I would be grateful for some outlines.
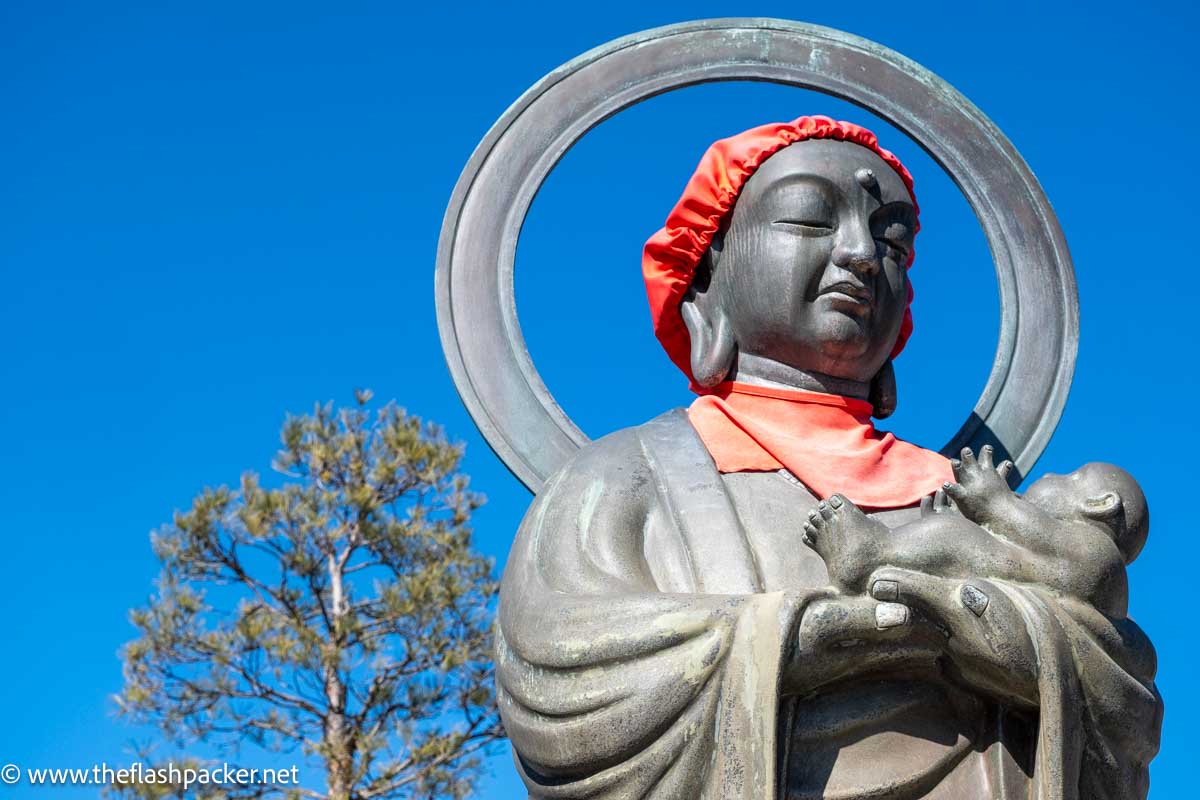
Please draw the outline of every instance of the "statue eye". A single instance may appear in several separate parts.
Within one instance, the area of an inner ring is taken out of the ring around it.
[[[820,236],[832,233],[838,221],[837,205],[822,185],[807,180],[799,182],[788,182],[780,185],[778,190],[769,195],[767,219],[771,220],[773,225],[782,227],[796,234],[807,236]]]
[[[775,220],[774,224],[786,226],[798,229],[811,235],[826,235],[833,232],[833,225],[829,222],[825,220],[801,218],[791,218]]]

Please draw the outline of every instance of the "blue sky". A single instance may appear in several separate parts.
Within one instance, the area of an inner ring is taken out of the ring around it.
[[[538,77],[577,54],[627,32],[688,19],[724,16],[793,17],[854,32],[899,50],[953,83],[1007,133],[1037,174],[1060,217],[1074,256],[1081,296],[1082,336],[1076,380],[1062,423],[1035,474],[1102,459],[1123,465],[1142,481],[1154,512],[1149,545],[1131,569],[1132,613],[1157,643],[1167,716],[1151,797],[1190,794],[1198,696],[1188,681],[1198,657],[1190,596],[1199,555],[1187,506],[1196,480],[1190,418],[1197,395],[1196,158],[1196,11],[1185,4],[1092,3],[1084,13],[1054,3],[760,3],[438,4],[171,3],[77,5],[9,0],[0,7],[0,338],[4,456],[0,461],[0,543],[3,547],[0,763],[66,767],[128,762],[133,731],[114,718],[110,695],[120,689],[119,647],[133,635],[126,611],[147,600],[157,569],[147,535],[207,484],[234,483],[244,470],[268,471],[283,416],[366,386],[439,423],[467,444],[466,469],[491,502],[477,517],[478,545],[502,563],[529,496],[488,450],[459,403],[442,360],[433,313],[433,261],[442,214],[459,171],[492,122]],[[914,272],[916,334],[899,363],[900,410],[887,427],[918,443],[938,447],[958,428],[986,379],[996,341],[999,307],[986,244],[970,210],[951,182],[913,144],[863,112],[821,96],[782,87],[726,83],[664,95],[604,123],[566,156],[533,205],[517,252],[517,303],[531,352],[550,389],[588,433],[596,436],[688,401],[685,385],[652,340],[638,270],[641,243],[662,221],[707,142],[759,123],[822,112],[873,126],[914,172],[924,220]],[[521,797],[503,753],[480,796]],[[53,790],[0,787],[0,797],[32,798]],[[82,788],[55,796],[92,797]]]

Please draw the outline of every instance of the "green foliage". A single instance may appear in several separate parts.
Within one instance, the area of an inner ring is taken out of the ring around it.
[[[204,741],[234,752],[245,742],[276,751],[302,753],[325,767],[327,792],[303,791],[305,796],[335,799],[466,797],[478,770],[480,751],[503,734],[492,701],[488,622],[496,591],[491,564],[471,549],[469,519],[482,500],[458,471],[462,447],[448,443],[440,430],[390,404],[372,413],[369,392],[360,391],[354,408],[316,407],[312,414],[287,418],[274,468],[288,477],[279,488],[265,488],[255,474],[245,474],[238,489],[206,489],[151,540],[162,567],[157,594],[130,615],[140,635],[123,649],[125,686],[118,700],[120,711],[135,722],[155,724],[178,746]]]

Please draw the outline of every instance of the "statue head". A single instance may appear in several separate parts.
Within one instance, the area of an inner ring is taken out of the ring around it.
[[[1058,519],[1079,521],[1095,525],[1111,536],[1128,564],[1135,559],[1144,545],[1148,534],[1149,514],[1146,498],[1137,481],[1126,471],[1112,464],[1092,462],[1066,475],[1048,473],[1030,485],[1024,493],[1024,498]]]
[[[906,262],[913,243],[916,215],[911,196],[898,175],[874,152],[855,143],[825,139],[790,144],[767,160],[747,181],[732,212],[700,264],[680,311],[692,342],[691,367],[698,383],[712,386],[736,370],[739,355],[852,381],[868,382],[879,372],[895,345],[908,301]]]
[[[765,126],[713,145],[665,228],[647,243],[645,264],[653,308],[655,301],[650,262],[667,252],[667,260],[677,257],[679,243],[704,245],[681,293],[666,326],[655,325],[669,353],[699,387],[710,387],[727,379],[787,381],[790,374],[817,375],[845,386],[867,386],[890,374],[890,358],[898,352],[911,326],[907,311],[911,295],[908,278],[918,214],[909,176],[893,155],[879,148],[872,133],[851,125],[814,116],[781,126]],[[762,131],[776,147],[763,157]],[[887,402],[876,402],[876,417],[890,413]],[[689,195],[717,198],[711,209]],[[685,238],[673,222],[694,225]],[[680,355],[678,330],[685,329],[686,347]],[[788,141],[787,133],[795,128],[803,134]],[[674,233],[673,250],[661,247]]]

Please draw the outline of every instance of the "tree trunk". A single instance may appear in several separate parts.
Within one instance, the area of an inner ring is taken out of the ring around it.
[[[326,749],[328,800],[350,800],[353,787],[353,756],[349,733],[346,729],[346,689],[339,672],[340,660],[338,637],[341,619],[345,612],[343,577],[343,563],[331,552],[328,557],[331,592],[331,615],[334,628],[326,645],[324,669],[324,680],[328,711],[324,727],[324,741]]]

